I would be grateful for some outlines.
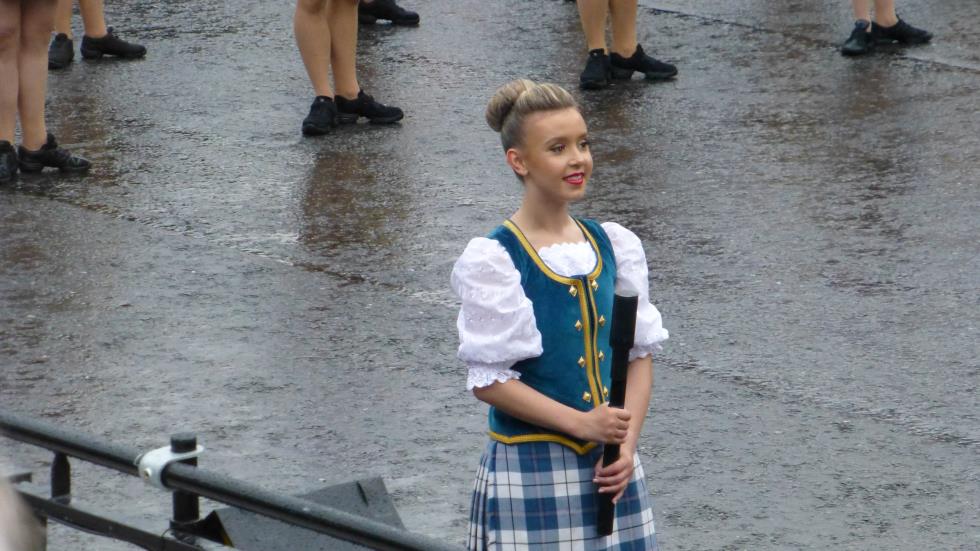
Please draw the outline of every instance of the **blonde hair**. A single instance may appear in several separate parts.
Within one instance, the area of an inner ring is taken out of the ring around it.
[[[485,115],[488,125],[495,131],[500,133],[504,151],[522,143],[524,123],[528,116],[536,112],[558,110],[570,108],[579,109],[578,104],[568,91],[557,85],[549,83],[536,83],[527,79],[517,79],[498,88],[488,103]]]

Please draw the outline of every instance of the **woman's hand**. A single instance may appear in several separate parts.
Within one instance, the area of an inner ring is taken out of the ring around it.
[[[598,407],[583,414],[583,421],[578,432],[578,436],[585,440],[610,444],[621,444],[625,442],[628,432],[631,414],[627,409],[613,408],[604,403]]]
[[[598,492],[605,494],[613,494],[612,502],[616,503],[621,498],[631,479],[634,471],[634,451],[625,445],[620,448],[620,457],[609,466],[603,467],[601,457],[596,465],[594,481],[599,487]]]

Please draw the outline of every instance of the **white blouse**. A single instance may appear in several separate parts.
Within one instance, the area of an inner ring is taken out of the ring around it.
[[[537,328],[533,308],[520,283],[520,275],[505,248],[496,240],[481,237],[472,239],[454,266],[451,277],[452,288],[463,302],[457,321],[460,342],[458,357],[468,365],[467,390],[519,378],[520,373],[510,368],[519,361],[539,356],[542,352],[541,335]],[[630,360],[648,356],[668,338],[668,331],[663,327],[660,313],[649,300],[648,270],[644,251],[638,237],[619,224],[609,222],[601,224],[611,242],[616,260],[617,278],[624,278],[640,291],[634,346],[630,353]],[[555,272],[567,278],[589,273],[595,268],[596,255],[588,242],[555,244],[537,251],[540,258]]]

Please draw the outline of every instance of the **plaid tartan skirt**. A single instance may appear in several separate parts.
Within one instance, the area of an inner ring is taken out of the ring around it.
[[[614,531],[610,536],[600,536],[596,529],[598,504],[596,487],[593,481],[594,467],[602,455],[601,446],[582,456],[560,444],[548,442],[534,442],[509,445],[491,440],[483,455],[474,487],[469,525],[468,550],[475,551],[652,551],[658,550],[650,497],[638,457],[634,457],[634,474],[624,494],[617,504]]]

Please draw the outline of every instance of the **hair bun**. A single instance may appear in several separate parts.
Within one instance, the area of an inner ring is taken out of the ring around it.
[[[505,84],[497,89],[488,103],[485,114],[486,120],[489,126],[496,132],[500,133],[507,117],[520,97],[527,91],[538,85],[532,81],[525,79],[518,79]]]
[[[501,143],[505,151],[523,141],[524,123],[530,115],[537,112],[558,110],[572,108],[577,110],[578,106],[571,94],[559,86],[548,83],[538,83],[525,79],[517,79],[498,88],[488,103],[485,115],[488,125],[501,136]]]

